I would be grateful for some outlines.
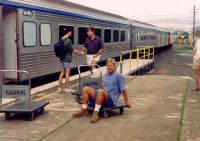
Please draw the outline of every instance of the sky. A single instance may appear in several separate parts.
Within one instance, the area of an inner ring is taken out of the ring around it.
[[[188,31],[191,30],[192,26],[193,18],[193,10],[194,4],[196,7],[196,24],[200,26],[200,0],[66,0],[68,1],[82,5],[91,7],[100,10],[112,13],[123,16],[127,18],[133,19],[149,23],[163,28],[172,29],[183,29]]]

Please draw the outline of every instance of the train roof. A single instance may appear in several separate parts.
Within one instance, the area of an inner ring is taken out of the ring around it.
[[[146,23],[139,21],[131,19],[128,19],[122,16],[103,11],[88,7],[73,3],[68,1],[62,0],[0,0],[0,4],[1,4],[9,6],[13,6],[17,8],[27,9],[39,11],[44,12],[48,12],[56,14],[67,14],[81,18],[86,18],[104,21],[117,23],[120,24],[124,24],[128,26],[132,25],[137,27],[141,27],[149,29],[162,31],[165,32],[169,32],[164,29],[162,29],[151,24]]]
[[[154,30],[165,32],[170,32],[164,29],[151,24],[139,21],[131,19],[132,20],[130,20],[133,26],[145,28],[149,29]]]
[[[8,4],[12,5],[12,3],[15,7],[19,6],[18,7],[27,9],[31,8],[29,9],[41,10],[37,8],[41,8],[42,11],[44,11],[44,9],[48,9],[53,10],[67,12],[77,14],[77,12],[80,16],[84,16],[93,19],[109,21],[124,24],[130,25],[130,23],[127,18],[114,14],[107,12],[84,6],[67,1],[63,0],[3,0],[3,1],[1,0],[0,3]]]

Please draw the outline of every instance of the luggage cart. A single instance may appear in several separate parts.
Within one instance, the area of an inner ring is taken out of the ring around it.
[[[49,104],[49,102],[41,101],[32,101],[31,96],[31,84],[30,75],[27,71],[21,70],[0,70],[1,75],[2,75],[1,79],[0,88],[0,96],[1,102],[0,113],[5,113],[5,116],[6,120],[10,120],[11,118],[11,114],[17,114],[21,115],[24,114],[28,114],[29,116],[29,120],[32,121],[34,117],[35,114],[39,112],[41,114],[43,114],[45,106]],[[5,73],[18,73],[16,74],[22,73],[26,75],[28,79],[28,85],[10,84],[6,84],[5,81]],[[13,101],[12,104],[7,105],[3,105],[3,99],[8,99]]]
[[[97,78],[87,78],[89,77],[83,78],[81,76],[81,68],[84,67],[90,67],[87,65],[80,65],[79,67],[78,65],[79,79],[79,92],[72,95],[76,95],[76,99],[79,104],[82,104],[82,90],[84,86],[89,86],[95,89],[95,90],[102,89],[103,80],[102,79],[102,71],[100,66],[98,65],[94,65],[99,69],[100,73],[100,76]],[[128,107],[127,106],[126,104],[119,102],[118,105],[110,107],[107,107],[103,105],[102,106],[100,110],[101,115],[105,118],[109,117],[108,112],[116,109],[119,109],[120,114],[123,114],[124,112],[124,108]],[[88,105],[89,110],[90,109],[94,109],[94,105]],[[121,66],[118,62],[117,67],[119,66],[121,67]],[[120,67],[120,72],[121,70],[121,69]]]

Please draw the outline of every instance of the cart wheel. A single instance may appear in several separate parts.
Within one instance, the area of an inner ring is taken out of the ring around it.
[[[120,114],[123,114],[124,113],[124,109],[122,108],[118,109],[120,110]]]
[[[108,113],[107,112],[103,110],[103,117],[106,118],[108,117]]]
[[[40,109],[40,114],[43,114],[44,112],[44,107]]]
[[[29,120],[32,121],[33,121],[34,117],[34,112],[30,113],[30,115]]]
[[[11,113],[5,113],[5,116],[6,120],[10,120],[11,119],[10,114]]]
[[[77,100],[79,104],[83,104],[82,97],[79,96],[77,99],[79,100]]]

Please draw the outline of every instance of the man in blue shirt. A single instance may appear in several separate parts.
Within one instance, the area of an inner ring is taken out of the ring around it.
[[[104,77],[104,84],[103,89],[96,91],[93,88],[89,87],[84,87],[82,93],[82,98],[83,102],[81,110],[73,115],[74,118],[78,118],[80,117],[87,116],[88,114],[88,109],[87,111],[88,103],[96,105],[95,106],[91,122],[94,123],[98,121],[99,117],[99,111],[102,105],[110,107],[113,106],[117,105],[120,95],[123,94],[126,106],[127,105],[130,109],[132,105],[128,102],[128,94],[125,88],[125,83],[124,76],[121,74],[116,72],[116,63],[114,59],[108,59],[107,62],[107,72]]]

